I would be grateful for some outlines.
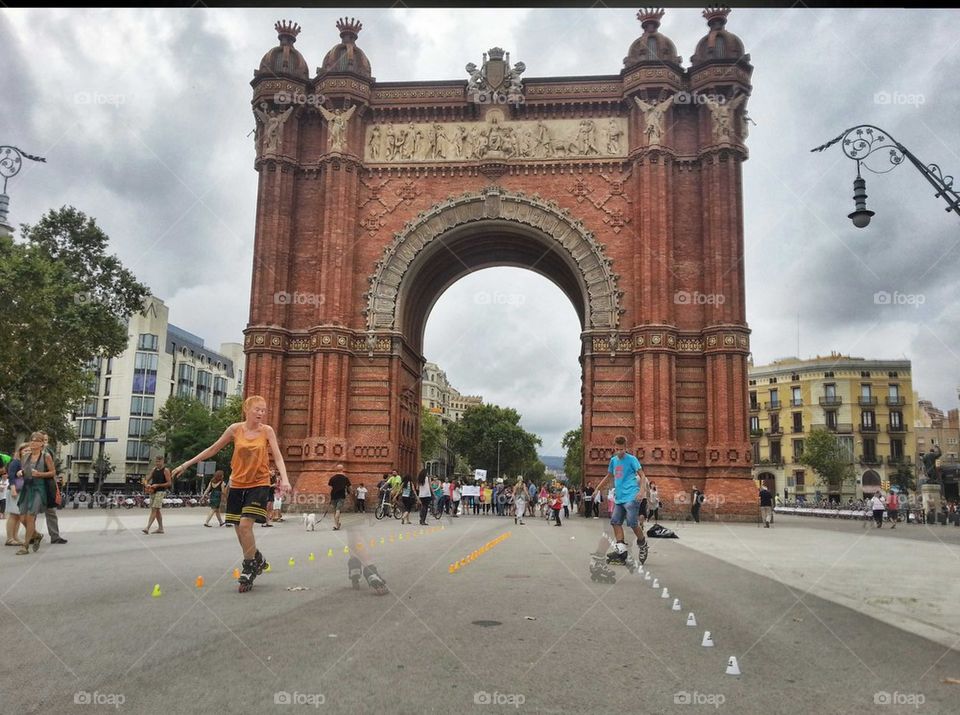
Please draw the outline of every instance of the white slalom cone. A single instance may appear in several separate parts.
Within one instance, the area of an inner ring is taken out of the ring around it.
[[[670,598],[670,596],[667,587],[664,587],[661,594],[661,598],[666,599]]]
[[[649,571],[647,571],[644,576],[644,580],[648,580],[647,581],[651,580],[651,575]]]
[[[705,631],[703,636],[702,643],[701,642],[702,647],[713,647],[714,643],[710,631]]]
[[[655,588],[659,588],[659,584],[658,579],[654,579],[652,584],[652,588],[657,589]]]
[[[740,675],[742,674],[738,665],[736,656],[730,656],[728,662],[726,669],[726,675]]]
[[[693,612],[690,612],[688,615],[686,625],[688,626],[695,627],[697,624],[695,616]]]
[[[674,611],[680,611],[681,609],[681,604],[679,599],[678,598],[674,598],[672,609]]]

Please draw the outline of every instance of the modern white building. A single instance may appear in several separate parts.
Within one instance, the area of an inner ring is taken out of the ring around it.
[[[242,394],[245,357],[241,343],[222,343],[218,352],[206,347],[203,339],[169,323],[169,310],[162,300],[149,296],[142,313],[131,317],[128,324],[128,347],[118,357],[96,360],[90,396],[75,414],[73,422],[79,441],[65,446],[63,452],[71,483],[95,485],[94,463],[105,454],[116,470],[103,481],[106,486],[138,483],[148,472],[157,453],[144,439],[152,427],[154,419],[168,398],[174,395],[196,397],[212,410],[220,408],[231,394]]]

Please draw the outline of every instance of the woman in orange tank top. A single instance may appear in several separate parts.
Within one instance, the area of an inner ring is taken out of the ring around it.
[[[251,396],[244,401],[244,421],[230,425],[213,445],[173,470],[174,478],[198,462],[212,457],[232,441],[234,445],[225,519],[227,523],[235,524],[237,536],[243,551],[243,571],[239,580],[240,592],[251,590],[254,578],[269,566],[257,549],[253,529],[253,523],[265,523],[267,518],[266,505],[271,499],[269,456],[273,457],[279,476],[279,487],[283,493],[289,493],[290,486],[285,467],[274,430],[263,422],[266,412],[266,401],[261,396]]]

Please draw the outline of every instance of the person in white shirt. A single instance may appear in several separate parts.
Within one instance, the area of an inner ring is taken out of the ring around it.
[[[876,522],[877,528],[882,528],[883,517],[885,510],[885,505],[882,491],[878,490],[871,499],[871,508],[873,513],[873,517]]]
[[[418,484],[418,496],[420,503],[419,521],[420,525],[426,525],[426,518],[429,512],[433,496],[431,481],[426,469],[422,469],[417,478]]]
[[[570,498],[569,492],[568,488],[564,485],[561,490],[561,494],[563,509],[565,518],[569,518]]]
[[[359,513],[365,513],[365,502],[367,494],[367,487],[361,485],[356,488],[355,494],[357,502],[357,509]]]

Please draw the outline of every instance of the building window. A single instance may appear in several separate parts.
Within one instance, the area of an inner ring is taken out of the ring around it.
[[[837,439],[839,450],[846,458],[847,462],[852,463],[854,462],[854,444],[852,436],[838,436]]]
[[[107,359],[106,365],[105,374],[111,374],[113,370],[113,360],[115,360],[111,357]]]
[[[899,384],[888,384],[888,396],[892,399],[899,399]]]
[[[800,487],[805,486],[805,474],[804,470],[794,470],[794,480],[795,486]]]
[[[102,393],[106,396],[110,396],[111,384],[111,377],[110,379],[109,377],[105,379],[104,386],[104,393]]]
[[[79,421],[79,437],[82,438],[93,439],[95,432],[95,420],[88,419]]]
[[[750,434],[759,434],[760,432],[759,416],[750,416]]]
[[[93,451],[93,441],[78,441],[77,459],[86,460],[92,459]]]
[[[105,399],[103,401],[101,415],[103,417],[109,416],[109,400]]]
[[[824,385],[825,397],[831,400],[836,399],[836,387],[835,383],[829,383]]]
[[[771,408],[775,407],[779,407],[778,389],[770,389],[769,392],[769,398]]]
[[[772,463],[778,464],[782,462],[782,458],[781,445],[780,441],[771,441],[770,446],[770,459]]]
[[[754,464],[760,463],[760,445],[759,441],[755,441],[752,445],[752,460]]]
[[[151,431],[153,420],[150,418],[133,418],[129,419],[128,437],[145,437]]]
[[[749,392],[750,409],[758,409],[757,397],[757,393],[755,390]]]
[[[154,412],[154,404],[155,398],[151,397],[133,396],[131,399],[131,415],[148,415],[152,416]]]
[[[158,347],[158,336],[151,334],[140,334],[138,341],[138,350],[157,351]]]
[[[863,429],[871,429],[871,430],[875,428],[875,412],[871,410],[863,410],[861,413],[861,425]]]
[[[154,354],[137,352],[135,356],[135,370],[133,378],[133,387],[132,392],[146,394],[155,394],[158,364],[158,355]]]
[[[97,411],[98,401],[96,398],[90,398],[84,402],[82,408],[81,412],[82,416],[96,416]]]
[[[891,448],[891,456],[895,459],[902,459],[904,454],[903,447],[903,441],[899,439],[892,439],[890,444]]]
[[[829,430],[836,430],[838,424],[837,411],[833,410],[825,410],[826,421],[826,425]]]
[[[127,440],[126,460],[131,461],[149,461],[150,455],[150,447],[149,443],[137,440]]]
[[[792,412],[793,428],[793,433],[803,433],[803,419],[802,412]]]
[[[779,418],[779,414],[773,412],[770,416],[771,429],[771,433],[775,434],[780,432]]]
[[[804,439],[794,439],[793,442],[793,454],[794,462],[798,462],[802,456],[804,451]]]
[[[221,408],[226,402],[227,390],[227,380],[223,377],[215,376],[214,380],[213,397],[212,406],[214,410]]]
[[[801,390],[802,389],[798,386],[791,388],[791,406],[797,407],[798,406],[802,406]]]
[[[864,461],[874,462],[876,459],[876,445],[873,439],[863,439],[864,457]]]
[[[889,415],[890,425],[891,429],[898,430],[898,431],[903,429],[903,416],[901,411],[891,411]]]
[[[212,387],[212,381],[213,377],[211,372],[200,369],[197,373],[196,398],[209,408],[210,406]]]

